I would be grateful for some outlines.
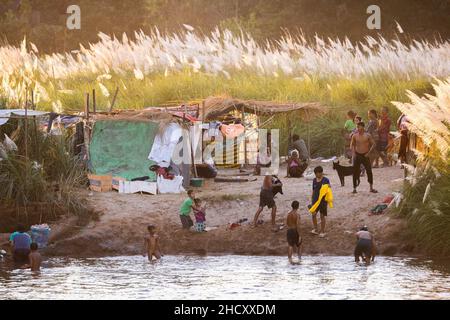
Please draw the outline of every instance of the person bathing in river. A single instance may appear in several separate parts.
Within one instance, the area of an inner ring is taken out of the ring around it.
[[[374,256],[373,249],[375,248],[374,243],[374,238],[372,234],[368,230],[367,226],[363,226],[356,234],[357,242],[354,252],[355,260],[356,264],[360,262],[360,256],[365,260],[366,265],[370,265],[371,259],[374,260]]]
[[[40,271],[41,261],[42,263],[42,258],[39,252],[38,251],[38,244],[36,243],[31,243],[30,248],[31,252],[29,255],[29,262],[31,271]]]
[[[312,187],[313,187],[312,196],[312,204],[307,207],[312,215],[312,219],[314,228],[310,233],[317,235],[322,238],[326,236],[325,232],[327,211],[327,206],[333,207],[333,197],[330,183],[329,179],[323,176],[323,169],[321,166],[317,166],[314,170],[315,176]],[[320,212],[321,226],[320,233],[318,232],[317,217],[317,212]]]
[[[298,212],[299,205],[299,201],[293,201],[291,205],[293,210],[288,213],[286,221],[287,229],[288,254],[289,263],[293,263],[292,257],[294,246],[297,250],[298,259],[301,259],[302,247],[302,239],[300,235],[300,216]]]
[[[358,132],[352,136],[351,147],[355,155],[354,159],[353,168],[353,193],[357,193],[357,182],[360,175],[360,166],[363,165],[366,169],[368,181],[370,185],[370,192],[377,193],[377,191],[373,187],[373,176],[369,156],[372,152],[372,151],[376,146],[373,139],[371,135],[365,132],[364,128],[365,126],[364,122],[359,122],[357,126]]]
[[[195,197],[194,201],[195,207],[193,207],[194,214],[196,223],[195,224],[195,230],[198,232],[206,232],[205,228],[206,214],[206,206],[202,207],[202,203],[201,199]]]
[[[271,219],[272,225],[274,232],[276,229],[275,221],[276,215],[276,205],[274,199],[272,177],[271,175],[266,175],[264,178],[260,193],[260,198],[259,207],[255,214],[253,224],[255,228],[258,223],[258,218],[266,205],[271,210]]]
[[[12,247],[13,259],[16,264],[23,265],[28,263],[29,257],[30,252],[31,238],[26,231],[24,226],[20,224],[17,227],[17,231],[11,234],[9,239]]]
[[[147,227],[148,233],[149,234],[144,237],[144,251],[145,249],[143,256],[148,256],[148,260],[151,261],[156,260],[161,258],[161,251],[159,245],[159,237],[155,232],[156,227],[154,225],[150,225]]]

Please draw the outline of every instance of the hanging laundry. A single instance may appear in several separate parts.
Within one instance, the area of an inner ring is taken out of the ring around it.
[[[244,133],[245,129],[245,127],[241,124],[226,125],[222,124],[220,128],[221,131],[224,136],[228,138],[233,138],[237,137],[243,133]]]
[[[208,133],[209,137],[216,137],[220,135],[220,127],[221,123],[216,121],[214,121],[209,123]]]
[[[148,159],[153,161],[157,163],[161,167],[168,167],[170,164],[174,150],[179,140],[182,135],[182,128],[176,123],[171,123],[167,127],[162,135],[160,134],[156,135]]]

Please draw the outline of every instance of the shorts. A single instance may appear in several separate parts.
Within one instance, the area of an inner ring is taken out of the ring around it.
[[[30,250],[28,249],[18,249],[14,251],[13,255],[13,259],[15,263],[25,264],[29,263],[29,258]]]
[[[324,201],[323,200],[316,210],[314,214],[317,214],[317,212],[320,212],[321,216],[327,216],[327,203]]]
[[[302,242],[302,240],[298,233],[297,229],[296,229],[291,228],[287,230],[287,241],[289,246],[299,246]]]
[[[196,222],[195,225],[195,230],[198,232],[202,232],[204,231],[206,226],[205,223],[206,222]]]
[[[273,193],[271,190],[261,190],[260,195],[260,200],[259,207],[265,208],[263,207],[267,206],[268,208],[272,208],[276,205],[275,204]]]
[[[365,256],[366,257],[370,257],[372,252],[372,241],[368,239],[360,239],[357,244],[355,248],[354,255],[357,256],[362,256],[363,252]]]
[[[186,215],[180,215],[180,219],[183,227],[183,229],[188,229],[193,226],[193,222],[190,216],[189,215],[185,216]]]
[[[377,148],[379,152],[383,152],[386,151],[386,150],[388,143],[387,141],[378,141]]]

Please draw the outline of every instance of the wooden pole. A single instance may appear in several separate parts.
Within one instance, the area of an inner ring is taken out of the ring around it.
[[[89,106],[89,93],[85,93],[85,116],[88,121],[89,117],[89,111],[90,113]]]
[[[93,112],[95,115],[96,111],[96,98],[95,89],[93,89],[92,92],[93,108]]]
[[[25,105],[25,142],[25,160],[28,161],[28,123],[27,119],[28,115],[28,107],[27,103],[28,95],[28,90],[26,90]]]
[[[191,154],[191,159],[194,170],[195,179],[196,178],[198,178],[198,175],[195,162],[193,146],[192,145],[192,140],[191,138],[189,139],[189,143]],[[184,122],[187,114],[187,106],[188,105],[184,104],[184,109],[183,120]],[[190,134],[189,136],[190,137]]]
[[[202,122],[205,122],[205,100],[202,100]]]
[[[116,87],[116,90],[114,94],[112,102],[110,107],[109,112],[112,112],[113,108],[115,104],[116,99],[119,89],[119,87]]]
[[[31,100],[32,110],[35,110],[34,97],[34,92],[35,91],[31,90]]]
[[[247,142],[245,126],[245,115],[244,108],[242,105],[241,114],[241,118],[242,124],[244,127],[244,165],[248,164],[247,163]]]

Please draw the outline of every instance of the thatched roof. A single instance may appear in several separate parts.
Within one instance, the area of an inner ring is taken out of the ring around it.
[[[280,103],[268,101],[242,100],[238,99],[218,97],[209,97],[204,102],[204,110],[200,113],[204,116],[204,120],[211,120],[235,110],[239,111],[243,110],[247,113],[253,113],[259,115],[270,115],[276,113],[285,113],[300,110],[305,111],[302,115],[305,120],[309,120],[313,117],[325,112],[326,108],[318,103],[314,102],[308,103]]]

